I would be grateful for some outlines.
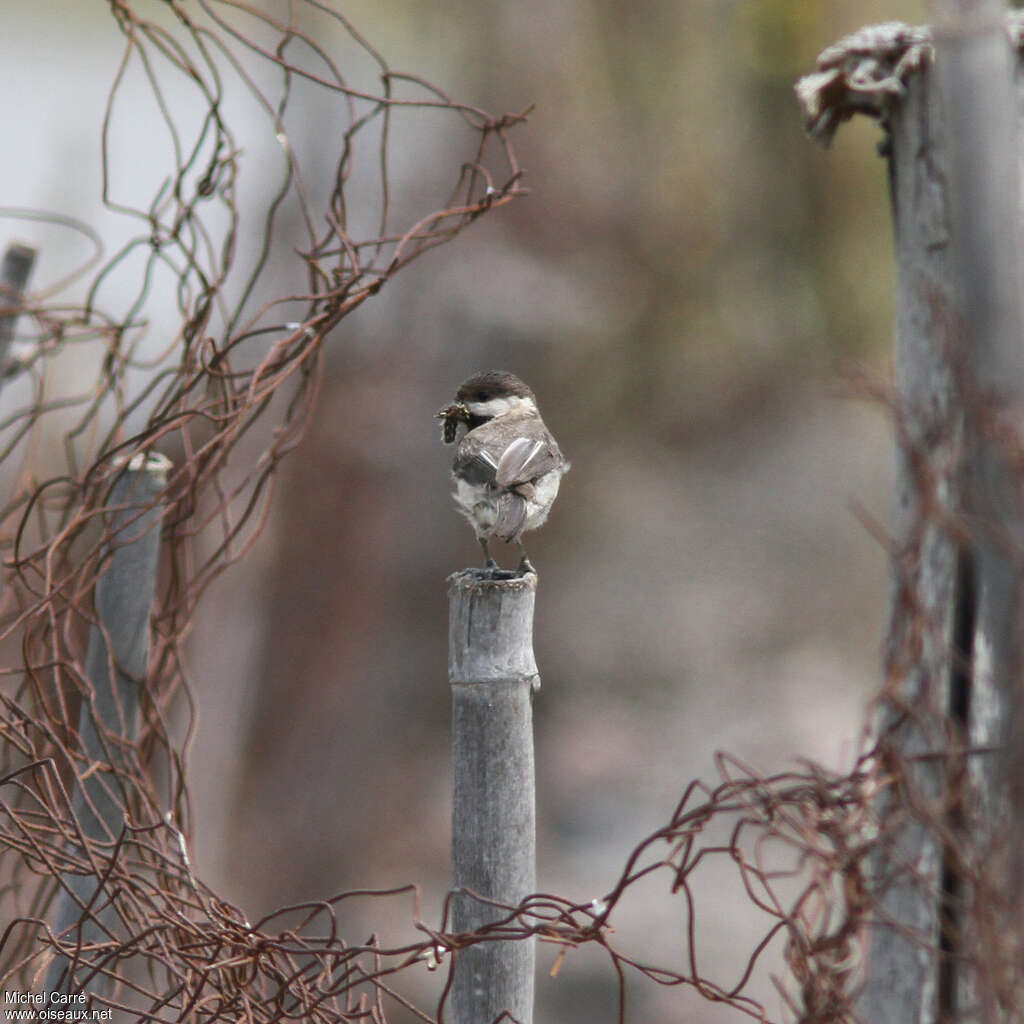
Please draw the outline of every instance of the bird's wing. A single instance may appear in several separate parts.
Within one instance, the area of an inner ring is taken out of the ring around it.
[[[500,447],[487,443],[471,431],[465,435],[457,448],[452,468],[455,475],[473,484],[494,484],[499,460],[501,454]]]
[[[473,483],[487,483],[509,490],[531,482],[565,463],[560,451],[545,427],[530,420],[520,423],[504,425],[504,429],[493,429],[486,425],[471,431],[465,435],[457,450],[453,468],[455,474]]]
[[[535,480],[564,465],[564,460],[558,447],[551,435],[540,423],[523,424],[524,429],[508,442],[501,452],[495,472],[495,479],[499,487],[510,489]]]
[[[496,484],[503,488],[510,488],[518,484],[535,478],[544,472],[543,468],[545,445],[542,439],[519,436],[510,442],[501,454],[495,473]]]

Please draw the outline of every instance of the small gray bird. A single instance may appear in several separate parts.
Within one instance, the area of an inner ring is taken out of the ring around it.
[[[533,391],[515,375],[502,371],[488,371],[471,376],[457,391],[455,402],[436,414],[443,420],[444,442],[454,443],[460,422],[468,428],[457,446],[452,472],[455,485],[454,497],[459,511],[468,519],[484,552],[486,571],[499,569],[488,549],[489,540],[517,541],[521,555],[519,572],[534,572],[521,539],[524,532],[541,526],[546,520],[559,489],[561,477],[570,467],[540,416]]]

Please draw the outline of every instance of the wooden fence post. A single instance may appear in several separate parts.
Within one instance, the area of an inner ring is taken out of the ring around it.
[[[1007,967],[1020,945],[1020,923],[1001,897],[1010,889],[1014,810],[1009,809],[1007,764],[1015,761],[1011,732],[1013,709],[1020,708],[1021,575],[1024,564],[1024,515],[1019,448],[1024,381],[1020,302],[1018,138],[1014,72],[1021,64],[1010,48],[1004,6],[997,0],[947,1],[935,32],[892,23],[862,30],[825,51],[797,89],[811,133],[826,142],[840,123],[857,111],[877,116],[886,127],[898,270],[895,378],[897,473],[893,536],[892,612],[886,651],[887,689],[879,724],[879,839],[868,880],[872,917],[867,979],[856,1006],[858,1018],[880,1024],[939,1020],[965,1024],[1000,1019],[998,989],[1006,994]]]
[[[134,774],[132,746],[137,738],[140,692],[145,682],[148,665],[150,620],[156,585],[163,507],[159,500],[171,463],[162,455],[153,453],[135,456],[120,469],[107,501],[111,509],[105,525],[109,537],[95,594],[96,623],[90,629],[85,668],[92,693],[83,696],[78,731],[80,750],[91,766],[88,774],[75,787],[71,805],[83,839],[112,848],[122,832],[129,795],[123,788],[122,776]],[[58,937],[80,922],[81,943],[103,941],[116,933],[116,918],[93,873],[64,874],[53,922]],[[47,980],[51,991],[61,986],[74,988],[71,977],[62,978],[67,964],[58,956]]]
[[[452,689],[453,813],[453,931],[474,932],[509,916],[490,902],[513,906],[535,891],[535,792],[531,697],[540,684],[531,641],[537,577],[532,573],[510,579],[488,579],[469,571],[450,577],[449,676]],[[533,939],[477,943],[455,953],[452,1005],[452,1024],[490,1024],[506,1011],[520,1024],[532,1023],[535,951]]]
[[[1014,1014],[1000,1003],[1006,992],[1005,974],[1017,972],[1022,931],[1010,893],[1021,884],[1013,865],[1020,866],[1019,807],[1008,802],[1011,793],[1024,794],[1017,772],[1024,764],[1013,731],[1021,709],[1022,576],[1024,569],[1024,493],[1019,446],[1024,438],[1024,338],[1021,313],[1020,212],[1020,155],[1015,73],[1020,58],[1011,50],[1003,0],[944,0],[936,6],[935,66],[946,129],[947,200],[950,218],[951,267],[963,317],[958,354],[963,373],[964,463],[963,496],[967,538],[960,557],[968,563],[968,591],[959,598],[972,610],[971,634],[961,655],[970,660],[963,675],[961,727],[969,749],[980,752],[964,759],[968,783],[951,822],[955,849],[946,866],[942,949],[949,954],[940,974],[940,1013],[956,1022],[989,1022]]]
[[[14,337],[19,308],[36,259],[37,250],[29,246],[17,243],[7,245],[0,268],[0,386],[2,386],[4,369],[9,348]]]

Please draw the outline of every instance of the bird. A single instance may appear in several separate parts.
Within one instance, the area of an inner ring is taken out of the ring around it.
[[[560,487],[561,478],[571,467],[541,417],[534,392],[517,376],[506,371],[485,371],[469,377],[456,391],[455,401],[436,413],[443,422],[443,441],[454,444],[461,425],[467,427],[457,445],[452,466],[453,495],[458,511],[468,519],[483,550],[485,573],[501,572],[489,549],[490,540],[515,541],[520,550],[519,574],[536,572],[522,542],[522,533],[544,525]]]

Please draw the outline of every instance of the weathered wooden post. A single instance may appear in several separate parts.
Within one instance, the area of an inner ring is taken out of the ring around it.
[[[1024,793],[1017,771],[1024,765],[1013,732],[1021,707],[1024,548],[1024,476],[1021,471],[1020,446],[1024,440],[1024,340],[1022,315],[1020,150],[1015,75],[1020,60],[1011,48],[1003,0],[945,0],[937,5],[935,65],[947,134],[948,198],[952,268],[963,315],[960,357],[964,379],[964,507],[968,536],[961,555],[969,570],[968,591],[959,598],[973,608],[973,631],[967,642],[961,728],[970,749],[982,752],[966,758],[967,783],[951,824],[958,849],[947,859],[942,946],[950,955],[940,975],[940,1006],[950,1020],[988,1022],[1002,1019],[1022,1009],[1001,1004],[1014,987],[1006,979],[1020,974],[1020,908],[1011,906],[1010,893],[1019,887],[1019,824],[1024,807],[1011,805],[1010,795]]]
[[[535,797],[532,698],[540,683],[531,642],[537,577],[534,573],[497,580],[468,570],[450,577],[449,676],[452,689],[453,813],[453,930],[472,933],[509,915],[494,903],[514,906],[535,890]],[[505,1011],[521,1024],[532,1024],[535,952],[532,940],[480,942],[455,953],[451,1019],[456,1024],[490,1024]]]
[[[13,242],[6,248],[0,268],[0,386],[3,380],[2,373],[6,362],[7,352],[14,337],[16,324],[23,296],[35,262],[37,251],[33,247]]]
[[[140,695],[147,676],[151,612],[156,585],[163,507],[160,498],[171,463],[163,455],[155,453],[135,456],[121,466],[107,501],[110,511],[104,523],[107,536],[103,561],[95,591],[96,622],[90,630],[85,667],[90,692],[83,695],[78,730],[80,750],[89,767],[81,773],[71,801],[75,819],[85,842],[113,850],[122,829],[130,794],[123,789],[123,775],[134,774],[132,747],[137,737]],[[103,893],[97,896],[98,880],[94,874],[65,873],[54,917],[54,931],[59,937],[81,920],[80,933],[83,944],[100,941],[116,933],[116,919]],[[58,957],[51,968],[47,987],[56,990],[67,965]],[[83,847],[76,845],[76,856],[83,856]],[[70,978],[63,978],[64,987],[72,987]]]
[[[877,1024],[929,1021],[981,1022],[1000,1019],[1020,942],[1020,922],[999,900],[1010,888],[1008,843],[1013,830],[1007,797],[1012,709],[1020,706],[1021,576],[1024,559],[1024,520],[1019,453],[1024,395],[1024,341],[1021,334],[1018,103],[1013,84],[1021,65],[1008,40],[1020,38],[1020,16],[1008,20],[999,0],[941,4],[935,30],[891,24],[863,30],[827,50],[797,89],[811,133],[826,142],[839,123],[858,111],[878,117],[886,128],[898,267],[895,396],[897,465],[891,621],[886,653],[887,689],[878,727],[879,834],[868,881],[872,916],[867,980],[856,1007],[859,1018]]]

